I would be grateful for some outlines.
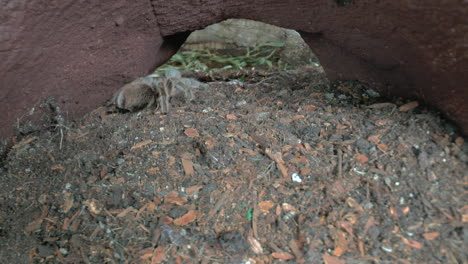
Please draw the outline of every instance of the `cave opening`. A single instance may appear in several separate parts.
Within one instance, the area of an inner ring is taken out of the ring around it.
[[[292,69],[301,66],[307,66],[314,67],[318,70],[323,70],[318,59],[297,31],[283,28],[260,22],[243,19],[230,19],[209,26],[204,29],[192,32],[180,49],[167,63],[159,67],[158,70],[173,68],[184,71],[192,71],[199,72],[204,71],[237,70],[241,71],[258,69],[269,70],[283,70]]]

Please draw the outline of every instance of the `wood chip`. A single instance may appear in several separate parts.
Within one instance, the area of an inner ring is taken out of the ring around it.
[[[153,247],[149,247],[144,249],[143,249],[139,251],[138,251],[137,255],[138,254],[140,259],[145,260],[152,258],[153,254]]]
[[[185,192],[186,194],[190,196],[197,195],[199,192],[203,187],[204,186],[198,185],[194,186],[192,186],[187,188]]]
[[[377,148],[383,152],[387,152],[388,150],[388,146],[385,144],[379,144],[378,143]]]
[[[312,105],[305,105],[307,106],[303,106],[302,105],[301,110],[308,111],[314,111],[318,108],[316,106]]]
[[[118,214],[116,217],[121,218],[125,217],[131,212],[132,212],[136,213],[137,211],[136,209],[132,207],[129,207],[127,208]]]
[[[66,170],[66,168],[60,165],[53,165],[51,168],[52,171],[58,171],[65,172]]]
[[[238,120],[238,119],[235,115],[231,114],[227,114],[226,117],[227,119],[232,120]]]
[[[185,135],[191,138],[198,137],[199,135],[198,131],[196,129],[192,128],[187,128],[184,132]]]
[[[194,176],[194,171],[193,164],[189,156],[186,155],[182,157],[182,164],[184,171],[187,176]]]
[[[83,202],[83,204],[87,206],[89,211],[93,214],[95,215],[99,215],[101,212],[103,208],[102,204],[97,200],[95,199],[91,199]]]
[[[352,197],[348,197],[346,200],[346,202],[350,207],[355,209],[359,211],[359,212],[363,212],[364,210],[362,206],[354,199]]]
[[[67,197],[65,199],[64,203],[62,205],[62,209],[64,214],[67,214],[73,206],[74,202],[73,196],[71,195],[67,195]]]
[[[169,158],[168,165],[170,167],[172,167],[175,163],[175,157],[174,156],[170,156]]]
[[[433,240],[437,238],[440,234],[439,232],[433,232],[429,233],[424,233],[423,236],[426,240]]]
[[[368,158],[368,157],[362,154],[359,154],[355,155],[355,160],[362,164],[363,164],[367,163],[369,159]]]
[[[240,154],[241,153],[245,153],[250,156],[253,156],[259,154],[259,152],[246,148],[243,148],[239,149]]]
[[[468,205],[466,205],[462,207],[460,211],[462,212],[462,221],[464,224],[468,223]]]
[[[405,112],[413,109],[419,106],[419,103],[416,101],[414,101],[403,105],[398,108],[399,111],[401,112]]]
[[[299,213],[299,210],[295,207],[288,203],[284,203],[280,206],[282,206],[282,210],[285,212],[293,211],[294,212]]]
[[[25,231],[28,233],[30,233],[40,229],[43,221],[43,219],[41,218],[33,221],[26,226]]]
[[[389,107],[395,107],[396,105],[392,103],[375,103],[377,104],[373,104],[371,105],[365,106],[365,108],[374,109],[379,109]]]
[[[334,237],[335,243],[335,248],[332,253],[334,255],[338,257],[339,257],[345,253],[348,249],[348,245],[346,237],[348,235],[342,231],[338,230]]]
[[[151,140],[147,140],[137,143],[131,147],[131,150],[133,150],[141,148],[149,144],[153,143],[153,141]]]
[[[263,254],[263,249],[259,241],[252,236],[250,234],[247,238],[248,241],[250,245],[250,247],[254,253],[259,255]]]
[[[155,175],[160,172],[160,169],[156,167],[155,167],[148,169],[147,172],[149,175]]]
[[[299,245],[298,241],[294,239],[291,239],[288,244],[290,248],[295,256],[297,262],[299,263],[303,263],[304,261],[304,255],[303,255]]]
[[[389,119],[380,119],[376,121],[375,120],[375,124],[380,127],[389,125],[395,122]]]
[[[166,249],[163,247],[157,247],[152,253],[151,260],[151,264],[155,264],[162,263],[166,258]]]
[[[170,203],[178,205],[182,205],[186,203],[187,202],[187,198],[183,197],[168,197],[166,196],[164,200],[166,203]]]
[[[21,147],[39,138],[37,137],[32,137],[27,139],[26,139],[17,144],[13,146],[12,145],[12,149],[16,149]]]
[[[368,140],[369,141],[375,144],[381,143],[380,142],[380,135],[373,135],[369,137]]]
[[[268,213],[270,209],[274,207],[274,205],[275,205],[273,201],[269,200],[267,201],[263,201],[258,204],[258,206],[261,212],[266,214],[267,213]]]
[[[186,225],[196,220],[197,216],[197,212],[194,210],[190,210],[190,211],[181,217],[178,218],[173,222],[175,225],[182,226]]]
[[[274,252],[273,254],[272,252],[272,257],[277,259],[288,260],[294,259],[294,256],[292,254],[284,252]]]
[[[408,239],[404,237],[401,235],[399,235],[399,236],[405,244],[413,248],[420,249],[422,249],[423,245],[421,243],[414,240]]]
[[[279,152],[277,152],[273,153],[271,149],[267,148],[265,150],[265,154],[271,159],[276,162],[276,164],[283,176],[285,181],[290,182],[291,180],[287,171],[287,169],[284,164],[285,164],[284,160],[282,158],[282,154]]]
[[[327,254],[323,254],[325,255],[322,255],[323,261],[324,259],[325,264],[346,264],[346,261],[344,260],[342,260],[337,257],[332,256]]]
[[[294,121],[297,120],[305,118],[305,116],[303,115],[295,115],[293,118]]]

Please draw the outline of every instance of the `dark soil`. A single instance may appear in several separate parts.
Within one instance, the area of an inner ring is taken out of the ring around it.
[[[200,80],[210,81],[208,87],[198,90],[194,102],[186,103],[183,98],[172,98],[173,111],[166,116],[152,110],[122,114],[105,107],[95,110],[78,123],[70,124],[60,123],[45,131],[31,133],[16,141],[4,158],[1,170],[0,205],[0,257],[2,263],[326,263],[467,263],[468,214],[467,195],[467,146],[451,125],[423,106],[376,97],[375,92],[360,83],[350,82],[330,84],[321,72],[309,67],[279,73],[255,72],[244,76],[246,81],[222,81],[234,75],[230,73],[207,76],[197,75]]]

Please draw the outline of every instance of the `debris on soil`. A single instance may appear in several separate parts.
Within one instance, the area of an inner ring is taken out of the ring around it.
[[[466,141],[448,124],[431,111],[415,102],[385,101],[368,87],[355,82],[329,83],[322,72],[309,67],[283,72],[250,72],[237,81],[234,72],[196,73],[191,76],[209,84],[198,91],[193,103],[173,97],[171,113],[148,109],[138,113],[115,113],[103,107],[92,112],[77,124],[62,124],[61,129],[30,133],[16,141],[2,160],[0,196],[0,258],[5,263],[327,263],[467,263],[466,247],[468,215],[466,200],[468,161]]]

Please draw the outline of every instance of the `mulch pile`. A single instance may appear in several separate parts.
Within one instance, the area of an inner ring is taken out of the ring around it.
[[[210,82],[208,86],[197,91],[195,103],[185,103],[183,98],[174,98],[172,112],[167,115],[152,110],[123,114],[104,107],[95,110],[78,123],[30,134],[18,140],[8,153],[1,170],[0,205],[0,258],[10,261],[37,263],[284,263],[468,263],[466,251],[468,212],[466,201],[467,175],[467,145],[448,123],[416,102],[387,101],[366,86],[356,82],[330,83],[320,71],[306,67],[280,73],[249,73],[244,80],[225,81],[226,77],[198,75],[199,79]]]

